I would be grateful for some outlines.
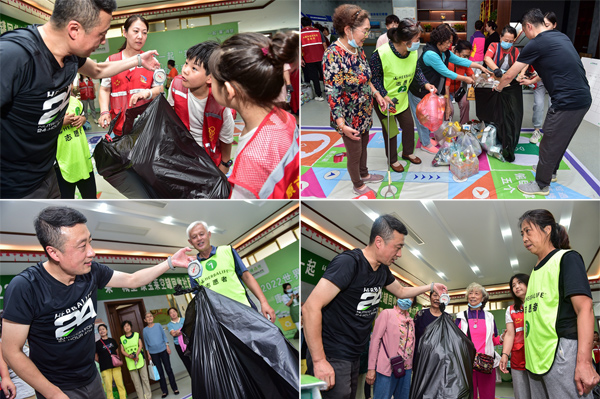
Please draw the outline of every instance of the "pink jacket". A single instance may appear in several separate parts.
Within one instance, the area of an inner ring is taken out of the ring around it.
[[[410,315],[404,313],[396,306],[392,309],[385,309],[380,313],[375,322],[370,344],[368,362],[368,368],[386,376],[390,376],[392,371],[390,364],[389,357],[393,357],[398,355],[402,355],[405,361],[405,369],[412,369],[412,363],[415,341],[415,333],[414,322]],[[405,353],[403,349],[407,338],[407,328],[409,330]],[[385,347],[389,356],[387,356],[382,344],[382,340],[385,344]]]

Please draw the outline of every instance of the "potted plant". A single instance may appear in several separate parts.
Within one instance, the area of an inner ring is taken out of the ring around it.
[[[427,32],[431,32],[432,30],[432,26],[429,24],[424,24],[423,27],[426,33]]]
[[[456,24],[455,23],[454,28],[456,31],[457,32],[465,32],[465,26],[462,24]]]

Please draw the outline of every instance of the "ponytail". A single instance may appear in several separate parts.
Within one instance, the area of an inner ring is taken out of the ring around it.
[[[570,249],[570,244],[568,235],[565,227],[556,223],[554,216],[547,210],[541,209],[526,211],[519,219],[519,228],[521,228],[523,222],[527,222],[538,227],[542,231],[546,226],[551,226],[550,241],[555,248],[562,249]]]

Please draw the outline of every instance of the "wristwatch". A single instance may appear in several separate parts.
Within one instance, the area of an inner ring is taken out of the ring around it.
[[[141,54],[137,54],[138,63],[138,67],[142,67],[142,61]]]
[[[233,159],[230,159],[230,160],[226,162],[222,161],[221,160],[221,165],[222,165],[228,168],[233,164]]]

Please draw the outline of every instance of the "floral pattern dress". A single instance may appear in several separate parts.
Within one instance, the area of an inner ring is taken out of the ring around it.
[[[371,75],[370,66],[362,48],[357,49],[357,55],[351,54],[335,41],[324,53],[323,62],[323,72],[325,88],[328,95],[328,102],[331,109],[331,124],[335,129],[336,125],[335,119],[342,117],[347,125],[357,130],[362,134],[367,133],[372,126],[373,94],[370,87]]]

